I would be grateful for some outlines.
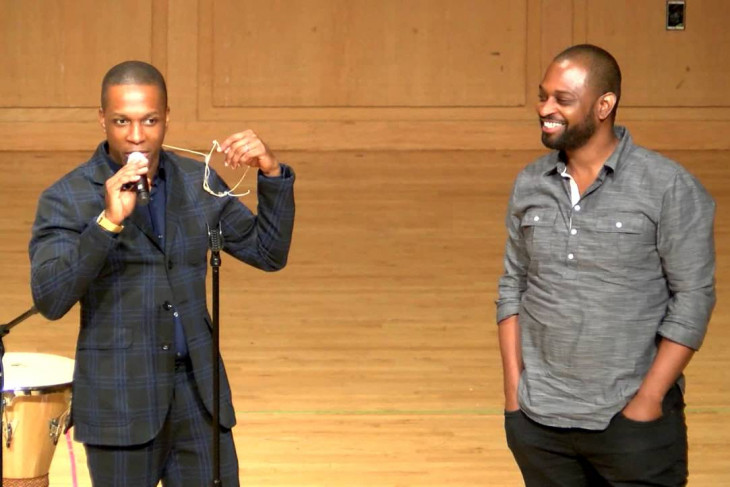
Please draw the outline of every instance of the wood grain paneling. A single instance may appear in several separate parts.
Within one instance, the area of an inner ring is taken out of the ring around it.
[[[574,3],[561,0],[541,0],[541,26],[540,47],[541,51],[540,66],[541,77],[556,54],[574,43],[573,38]],[[537,89],[535,88],[531,100],[537,100]]]
[[[730,58],[720,55],[730,39],[720,24],[730,11],[730,4],[721,0],[693,0],[688,6],[686,32],[664,31],[664,0],[627,1],[599,0],[454,0],[271,0],[134,0],[129,2],[80,0],[0,0],[0,58],[4,61],[0,82],[0,150],[87,150],[97,144],[101,135],[95,116],[102,74],[116,62],[130,58],[149,60],[167,76],[172,115],[169,142],[206,149],[212,140],[245,128],[253,128],[276,147],[296,150],[419,149],[541,149],[535,121],[536,88],[552,56],[572,43],[595,42],[614,52],[622,65],[625,79],[619,121],[630,127],[640,143],[655,149],[730,149],[730,119],[722,93],[729,80]]]
[[[730,57],[727,52],[730,47],[730,31],[727,27],[727,21],[730,16],[730,2],[723,0],[692,0],[687,2],[686,31],[669,31],[665,29],[666,0],[620,1],[590,0],[586,6],[587,41],[607,48],[617,59],[623,71],[623,87],[622,106],[646,107],[726,107],[729,103],[726,93],[730,80]]]
[[[128,59],[152,60],[152,0],[132,0],[121,2],[111,0],[35,1],[0,0],[0,57],[3,61],[3,74],[0,78],[0,106],[17,108],[98,107],[100,81],[105,72],[115,63]]]
[[[211,69],[204,63],[201,68],[212,76],[212,104],[217,107],[301,107],[482,106],[521,106],[524,102],[526,1],[436,0],[252,0],[245,2],[230,0],[214,0],[208,29],[212,32],[211,50],[202,57],[212,59]]]

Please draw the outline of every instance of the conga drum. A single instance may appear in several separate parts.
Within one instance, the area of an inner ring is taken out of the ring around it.
[[[55,355],[36,353],[6,353],[3,358],[4,380],[2,399],[4,406],[2,419],[3,487],[48,487],[49,481],[48,476],[52,459],[58,439],[65,431],[69,417],[71,404],[71,385],[75,360]]]

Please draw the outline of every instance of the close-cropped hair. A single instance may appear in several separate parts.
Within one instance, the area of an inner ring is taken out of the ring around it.
[[[101,105],[102,109],[106,109],[107,94],[110,86],[135,84],[140,85],[152,85],[158,87],[162,95],[164,105],[167,106],[167,90],[165,81],[163,76],[157,68],[150,64],[142,61],[136,61],[132,60],[123,62],[112,67],[103,78],[101,90]]]
[[[588,76],[587,83],[596,90],[599,95],[611,92],[615,94],[617,100],[614,109],[614,114],[621,96],[621,85],[622,77],[619,65],[615,58],[607,50],[591,44],[580,44],[568,48],[563,51],[554,58],[554,61],[559,61],[567,59],[584,63],[588,71]]]

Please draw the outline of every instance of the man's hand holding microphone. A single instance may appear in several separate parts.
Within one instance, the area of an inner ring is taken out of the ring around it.
[[[149,169],[149,162],[146,156],[139,152],[133,152],[128,155],[126,164],[110,178],[105,183],[106,189],[104,218],[117,226],[121,226],[123,222],[133,211],[136,205],[145,205],[149,203],[149,184],[147,176]]]

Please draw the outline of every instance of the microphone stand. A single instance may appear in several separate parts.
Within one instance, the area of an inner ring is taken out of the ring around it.
[[[212,356],[213,381],[212,442],[213,479],[211,485],[217,487],[222,485],[220,477],[220,423],[219,419],[220,411],[220,375],[219,370],[220,366],[219,323],[219,269],[221,264],[220,251],[223,245],[222,231],[219,224],[218,228],[212,228],[208,227],[209,247],[211,251],[210,262],[212,270]]]
[[[8,323],[0,326],[0,394],[4,389],[4,369],[2,361],[5,353],[5,349],[2,340],[10,331],[14,327],[34,314],[39,313],[35,306],[34,306]],[[3,481],[3,453],[4,449],[2,445],[0,445],[0,487],[2,487]],[[0,401],[0,423],[4,417],[5,401],[4,396]],[[0,443],[2,437],[0,434]],[[7,426],[6,424],[3,429]]]

